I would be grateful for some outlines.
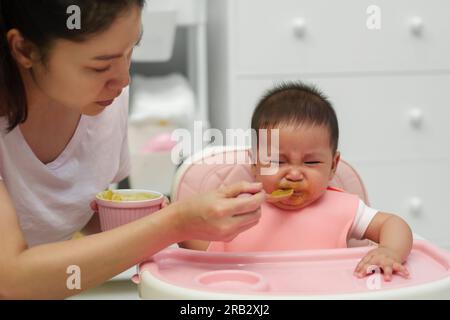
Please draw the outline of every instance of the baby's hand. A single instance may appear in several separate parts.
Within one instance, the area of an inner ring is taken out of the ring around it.
[[[377,266],[383,270],[384,276],[384,281],[391,281],[393,272],[397,272],[406,278],[409,277],[409,273],[407,269],[402,264],[401,258],[394,250],[387,248],[379,247],[375,249],[368,252],[366,256],[360,261],[356,268],[354,273],[357,277],[361,278],[373,272],[373,266]]]

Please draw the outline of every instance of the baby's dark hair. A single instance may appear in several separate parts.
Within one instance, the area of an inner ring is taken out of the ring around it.
[[[285,82],[267,91],[257,105],[252,117],[251,128],[257,132],[260,129],[269,129],[281,126],[300,126],[304,124],[311,125],[324,126],[329,129],[330,137],[330,142],[333,154],[337,152],[339,136],[338,120],[335,111],[327,97],[318,89],[314,86],[300,82]]]

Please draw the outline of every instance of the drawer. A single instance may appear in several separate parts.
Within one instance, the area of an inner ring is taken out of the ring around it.
[[[424,160],[450,158],[450,99],[447,94],[450,87],[450,75],[431,75],[427,76],[399,76],[312,78],[302,78],[306,82],[315,84],[329,97],[335,108],[338,116],[340,128],[340,138],[339,147],[345,159],[371,161],[386,161],[411,159]],[[237,81],[230,107],[231,119],[230,127],[237,128],[249,128],[252,114],[258,100],[267,89],[280,82],[289,78],[241,79]]]
[[[399,71],[450,70],[450,43],[447,38],[450,33],[450,0],[375,0],[370,2],[358,0],[234,0],[231,31],[234,37],[235,66],[240,74],[278,74],[382,71]],[[367,29],[367,19],[371,16],[366,12],[369,5],[377,5],[381,10],[381,30],[371,30]]]
[[[450,209],[447,198],[450,193],[450,161],[441,161],[419,162],[405,162],[378,164],[370,164],[358,162],[351,163],[359,172],[366,186],[372,207],[379,210],[398,214],[404,218],[415,232],[426,238],[450,249]]]

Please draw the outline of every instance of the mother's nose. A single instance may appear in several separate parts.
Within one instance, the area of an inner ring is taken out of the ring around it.
[[[107,88],[112,90],[115,91],[119,91],[126,87],[130,84],[130,64],[127,58],[123,58],[118,61],[116,66],[115,71],[113,74],[113,78],[109,80],[107,84]]]

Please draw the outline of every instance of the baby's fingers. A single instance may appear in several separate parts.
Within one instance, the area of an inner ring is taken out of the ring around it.
[[[376,265],[371,263],[367,263],[362,266],[359,272],[355,272],[355,276],[359,277],[357,278],[362,278],[370,274],[376,273],[380,273],[380,268]]]
[[[372,257],[373,256],[369,254],[362,258],[355,269],[354,273],[359,276],[362,276],[366,274],[367,273],[367,269],[370,265],[369,263]]]
[[[390,281],[392,280],[393,268],[389,265],[384,265],[386,266],[382,266],[383,271],[384,275],[384,280],[389,282]]]
[[[396,263],[393,264],[393,270],[398,273],[402,275],[403,277],[408,278],[409,278],[410,275],[409,272],[406,267],[401,264],[396,262]]]

